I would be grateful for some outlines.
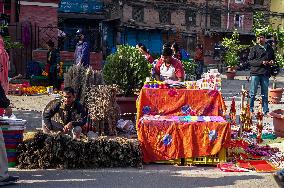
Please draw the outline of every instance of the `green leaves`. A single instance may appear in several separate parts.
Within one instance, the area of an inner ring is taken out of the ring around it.
[[[13,42],[11,41],[11,37],[9,36],[5,36],[3,37],[4,41],[4,45],[6,50],[20,48],[24,47],[23,46],[21,43],[17,42]],[[2,25],[4,24],[0,25],[0,30],[4,29],[8,27],[8,25]]]
[[[225,51],[224,59],[228,66],[233,67],[239,64],[239,58],[238,53],[242,50],[248,47],[247,45],[241,45],[239,39],[239,34],[237,30],[234,30],[234,31],[231,37],[230,38],[224,37],[222,43],[221,43],[226,49],[226,53]]]
[[[283,68],[284,66],[284,60],[283,55],[279,54],[281,53],[276,53],[275,58],[276,64],[281,68]]]
[[[277,41],[276,46],[276,63],[280,66],[278,67],[282,68],[284,67],[283,58],[283,51],[281,54],[281,49],[283,50],[284,47],[284,29],[278,26],[277,29],[273,29],[272,25],[268,23],[268,22],[264,13],[262,12],[257,12],[254,14],[253,27],[253,31],[256,35],[257,36],[260,34],[269,35],[273,36],[275,41]]]
[[[140,89],[143,85],[146,78],[150,76],[150,72],[151,66],[142,54],[134,47],[127,45],[122,45],[118,47],[118,48],[116,53],[110,55],[106,58],[107,63],[104,67],[103,72],[104,79],[107,84],[116,84],[122,89],[125,96],[130,96],[134,95],[135,89]]]
[[[193,62],[195,61],[183,61],[183,64],[186,75],[195,75],[195,71],[197,66],[198,65]]]

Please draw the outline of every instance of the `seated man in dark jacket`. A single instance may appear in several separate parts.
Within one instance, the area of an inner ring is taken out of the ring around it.
[[[43,113],[43,120],[44,122],[43,127],[43,131],[47,133],[51,132],[57,132],[70,133],[71,130],[77,134],[81,132],[81,128],[86,122],[86,112],[84,108],[80,103],[76,101],[75,92],[71,87],[66,87],[63,91],[63,101],[60,101],[50,108],[50,109]]]

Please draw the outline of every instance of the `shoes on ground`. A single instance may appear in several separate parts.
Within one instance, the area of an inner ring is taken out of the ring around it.
[[[0,186],[5,185],[7,185],[15,183],[18,181],[19,177],[15,176],[9,176],[9,177],[1,181],[0,182]]]

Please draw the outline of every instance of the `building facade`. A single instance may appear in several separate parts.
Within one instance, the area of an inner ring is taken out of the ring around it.
[[[101,51],[106,55],[112,52],[116,45],[121,44],[129,44],[134,46],[138,43],[144,43],[151,53],[159,54],[162,49],[162,45],[166,42],[176,42],[183,48],[193,55],[196,44],[203,44],[205,52],[205,63],[209,64],[214,63],[214,47],[221,41],[223,37],[231,34],[235,28],[240,32],[240,38],[242,43],[250,43],[254,36],[252,32],[253,18],[253,13],[257,11],[262,11],[268,14],[270,9],[270,1],[260,0],[214,0],[216,1],[205,0],[108,0],[12,0],[9,7],[6,0],[2,0],[2,6],[6,7],[5,10],[9,15],[11,23],[16,22],[21,25],[22,29],[27,23],[30,29],[29,33],[33,36],[29,39],[30,47],[26,46],[31,51],[36,48],[44,48],[45,41],[50,38],[56,42],[58,38],[58,29],[66,34],[66,37],[62,44],[58,44],[61,50],[68,51],[74,51],[75,43],[75,33],[78,28],[83,28],[87,32],[87,37],[91,44],[92,51]]]
[[[239,31],[242,43],[249,43],[253,37],[252,29],[253,21],[253,12],[260,11],[269,12],[269,2],[261,0],[215,0],[217,1],[201,0],[197,1],[191,0],[170,0],[166,1],[158,0],[150,0],[146,1],[142,0],[128,1],[119,0],[110,2],[109,6],[109,12],[112,23],[108,25],[115,27],[108,30],[117,30],[116,36],[106,42],[116,41],[120,43],[134,45],[140,42],[145,44],[151,52],[157,53],[161,52],[162,44],[166,42],[176,42],[182,47],[188,51],[193,52],[197,43],[203,44],[205,49],[206,63],[213,63],[214,46],[221,41],[223,37],[231,34],[235,28]]]
[[[270,13],[271,11],[270,22],[272,25],[274,29],[275,29],[279,28],[277,27],[284,28],[284,1],[282,0],[271,0]]]

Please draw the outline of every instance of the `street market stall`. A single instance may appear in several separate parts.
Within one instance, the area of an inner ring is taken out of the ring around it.
[[[165,83],[146,83],[140,94],[137,104],[137,131],[143,154],[143,158],[144,162],[153,162],[161,160],[167,160],[183,158],[199,157],[212,155],[216,154],[229,143],[231,138],[230,123],[226,122],[224,116],[226,109],[221,92],[217,90],[204,89],[205,87],[216,88],[218,77],[210,79],[206,79],[199,81],[197,89],[188,89],[184,87],[190,87],[193,85],[178,83],[171,84]]]

